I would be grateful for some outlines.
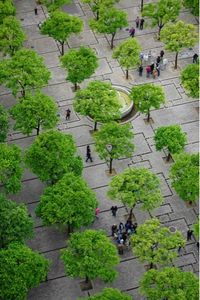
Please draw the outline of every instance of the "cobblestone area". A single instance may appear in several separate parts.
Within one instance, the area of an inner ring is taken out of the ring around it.
[[[192,56],[198,51],[196,47],[184,50],[179,56],[179,71],[173,70],[174,54],[165,52],[165,56],[169,62],[166,70],[162,71],[160,77],[155,80],[144,76],[139,78],[137,69],[130,71],[130,80],[125,80],[125,74],[116,60],[112,59],[112,52],[109,47],[110,37],[97,34],[91,31],[88,25],[88,19],[93,17],[90,7],[74,0],[73,4],[65,7],[66,11],[80,17],[84,22],[84,30],[79,37],[71,37],[65,46],[65,50],[87,44],[95,50],[99,58],[99,68],[91,79],[85,80],[81,87],[85,87],[88,81],[96,79],[110,82],[130,88],[134,85],[149,82],[164,86],[167,100],[166,104],[158,110],[153,110],[151,114],[153,121],[149,124],[144,123],[144,115],[137,113],[131,121],[132,127],[135,134],[134,140],[136,149],[131,159],[121,159],[114,162],[114,168],[118,174],[128,167],[141,166],[146,167],[158,175],[161,181],[163,195],[165,200],[163,205],[151,214],[157,216],[165,226],[174,226],[186,236],[187,231],[197,219],[198,209],[197,205],[188,208],[172,189],[169,178],[169,170],[170,164],[164,161],[165,152],[156,152],[153,139],[155,129],[160,126],[179,123],[187,134],[188,140],[185,150],[194,153],[198,151],[198,104],[197,99],[192,99],[187,96],[179,80],[179,72],[187,64],[192,62]],[[105,230],[108,236],[112,236],[110,228],[113,223],[124,222],[127,212],[121,203],[116,203],[119,207],[116,218],[111,215],[110,207],[114,203],[106,197],[107,186],[111,178],[107,176],[105,172],[108,168],[107,164],[98,157],[94,150],[94,142],[89,131],[94,126],[88,118],[82,118],[74,112],[72,104],[74,95],[71,83],[65,81],[65,71],[60,67],[59,58],[60,52],[59,47],[53,39],[40,35],[37,24],[45,19],[46,15],[45,11],[42,7],[38,6],[38,16],[33,15],[35,4],[33,0],[16,0],[17,16],[21,21],[24,29],[28,36],[26,46],[34,49],[43,57],[52,74],[52,78],[44,91],[55,98],[58,104],[61,117],[61,121],[58,128],[64,132],[72,134],[77,144],[79,154],[85,159],[86,145],[90,145],[94,159],[92,163],[85,163],[83,175],[92,189],[96,192],[98,198],[101,211],[99,219],[94,222],[92,228]],[[35,238],[28,243],[30,247],[42,253],[53,262],[48,277],[48,281],[41,284],[39,288],[34,289],[29,293],[28,300],[74,300],[81,296],[86,296],[88,292],[82,292],[79,284],[81,279],[71,279],[65,276],[62,262],[59,258],[59,250],[65,247],[67,236],[54,228],[42,226],[40,219],[35,216],[34,210],[44,189],[44,185],[37,179],[35,175],[26,170],[23,179],[23,190],[12,198],[19,202],[23,202],[27,204],[30,213],[35,221]],[[118,279],[106,286],[116,287],[127,292],[137,300],[143,299],[138,293],[138,283],[141,276],[145,271],[144,265],[134,256],[131,250],[127,250],[121,257],[121,261],[118,267],[119,275]],[[198,254],[195,239],[188,242],[182,255],[176,259],[175,265],[186,271],[190,270],[198,274]],[[163,47],[162,43],[157,41],[155,37],[155,29],[144,28],[144,30],[136,30],[136,37],[142,46],[143,52],[147,54],[150,49],[153,56],[158,56]],[[116,5],[128,13],[129,27],[133,25],[137,15],[140,15],[139,0],[122,0]],[[34,141],[35,135],[27,137],[18,132],[10,132],[9,142],[14,143],[25,149]],[[16,102],[8,89],[0,87],[0,102],[9,108]],[[181,20],[198,25],[195,17],[184,8],[179,15]],[[146,219],[152,217],[147,213],[141,212],[137,206],[135,210],[135,215],[139,224],[143,223]],[[115,46],[129,36],[126,28],[119,31],[116,36]],[[105,286],[101,281],[95,279],[90,295],[94,294]],[[65,112],[68,107],[72,111],[70,121],[65,121]]]

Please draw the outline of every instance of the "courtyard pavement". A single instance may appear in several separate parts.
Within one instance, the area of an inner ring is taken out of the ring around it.
[[[168,227],[173,226],[182,232],[185,237],[188,229],[197,221],[198,205],[188,208],[171,187],[169,176],[170,163],[165,162],[166,153],[156,151],[153,138],[155,129],[161,126],[173,124],[180,124],[187,136],[188,142],[185,148],[187,152],[194,153],[198,152],[198,101],[189,97],[181,85],[179,78],[180,70],[192,61],[192,56],[198,51],[197,47],[186,49],[179,54],[178,71],[173,71],[174,54],[165,51],[165,56],[169,61],[167,69],[163,71],[158,79],[146,78],[145,74],[140,78],[136,69],[130,71],[130,79],[126,81],[124,72],[116,60],[112,58],[112,52],[109,47],[110,37],[94,33],[89,28],[88,21],[93,15],[89,6],[78,1],[74,0],[73,4],[69,5],[64,8],[67,12],[79,16],[84,22],[84,31],[78,36],[71,37],[65,46],[65,50],[83,45],[87,45],[94,49],[99,58],[99,67],[93,76],[81,84],[81,88],[85,87],[89,81],[96,79],[109,82],[130,88],[134,85],[150,82],[163,86],[166,94],[166,104],[157,110],[152,110],[151,115],[153,122],[145,124],[143,114],[138,113],[130,120],[134,134],[135,151],[131,158],[115,160],[113,166],[118,174],[128,167],[146,167],[155,173],[160,178],[164,202],[161,207],[152,212],[152,216],[157,216],[163,224]],[[21,21],[23,28],[28,36],[26,47],[32,48],[43,57],[52,75],[49,85],[43,89],[48,95],[53,96],[58,104],[61,118],[58,128],[63,132],[72,134],[78,148],[78,153],[82,156],[84,163],[83,175],[92,189],[96,192],[99,202],[100,216],[90,228],[99,229],[104,229],[109,237],[111,236],[111,227],[114,223],[125,222],[127,211],[121,202],[116,203],[119,208],[116,218],[111,215],[110,207],[115,203],[108,199],[106,195],[108,185],[111,179],[106,173],[108,166],[105,161],[100,159],[94,149],[94,142],[90,131],[94,126],[88,118],[84,118],[74,112],[72,103],[74,95],[71,83],[65,80],[66,75],[59,62],[60,51],[57,43],[52,39],[40,34],[37,24],[46,18],[46,10],[38,5],[38,16],[34,15],[35,2],[31,0],[16,0],[17,16]],[[31,248],[42,253],[48,258],[52,260],[51,268],[48,276],[48,280],[29,292],[28,300],[75,300],[82,296],[86,296],[87,292],[81,291],[80,285],[81,279],[72,279],[65,276],[63,265],[59,258],[60,249],[66,248],[67,235],[54,228],[42,226],[40,219],[36,217],[34,211],[45,186],[36,176],[26,169],[23,178],[23,187],[20,193],[11,197],[17,201],[25,203],[35,221],[35,237],[27,243]],[[116,287],[132,295],[135,300],[143,299],[138,292],[139,280],[145,271],[145,264],[140,263],[131,250],[127,250],[124,254],[120,256],[121,261],[117,268],[120,276],[111,284],[105,284],[99,280],[93,280],[93,289],[88,292],[92,295],[106,286]],[[198,275],[198,256],[196,241],[193,239],[187,243],[183,254],[175,260],[175,265],[186,271],[192,271]],[[155,59],[163,48],[163,43],[156,40],[155,34],[157,30],[148,28],[141,30],[136,30],[136,38],[140,43],[145,54],[150,50]],[[121,0],[116,6],[128,13],[129,28],[134,25],[134,21],[140,13],[139,0]],[[20,146],[23,150],[30,146],[36,137],[35,133],[27,138],[19,132],[10,131],[9,143],[14,143]],[[0,86],[0,103],[4,104],[6,108],[10,108],[16,101],[8,90]],[[196,18],[186,9],[181,9],[180,19],[198,26]],[[135,214],[138,224],[142,223],[151,216],[136,207]],[[117,33],[114,44],[117,45],[129,36],[126,27]],[[90,145],[92,150],[93,162],[85,163],[86,145]],[[68,107],[72,111],[70,121],[65,121],[65,112]]]

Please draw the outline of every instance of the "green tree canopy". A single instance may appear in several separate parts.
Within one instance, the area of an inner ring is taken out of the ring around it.
[[[94,221],[95,215],[95,210],[97,206],[97,202],[96,197],[94,193],[88,186],[84,179],[71,173],[67,173],[54,185],[46,188],[42,196],[39,204],[36,209],[36,214],[41,217],[44,225],[51,225],[55,224],[60,225],[68,225],[68,230],[75,228],[80,228],[81,226],[85,226],[89,225]]]
[[[183,150],[185,145],[187,141],[186,133],[183,132],[180,125],[171,125],[167,126],[163,126],[156,129],[154,137],[156,150],[159,151],[166,148],[167,149],[169,153],[167,158],[168,162],[172,153],[173,154],[179,153]]]
[[[190,64],[185,67],[185,68],[181,73],[181,82],[183,86],[191,97],[195,98],[199,98],[199,64]]]
[[[87,283],[89,279],[94,279],[99,278],[106,282],[110,282],[114,280],[117,276],[117,272],[115,269],[116,265],[119,263],[119,259],[116,247],[110,240],[103,231],[99,230],[98,231],[92,230],[87,230],[83,232],[73,233],[70,238],[67,249],[61,250],[61,259],[63,260],[66,274],[73,278],[78,277],[85,278]]]
[[[89,297],[83,298],[78,299],[81,300],[113,300],[133,300],[133,298],[129,295],[120,291],[121,290],[110,288],[104,288],[102,292],[99,293]]]
[[[45,66],[43,58],[34,51],[29,49],[21,49],[16,52],[11,58],[0,61],[0,67],[1,71],[0,76],[0,84],[4,84],[8,88],[10,88],[14,96],[16,96],[18,92],[21,92],[22,96],[25,96],[26,89],[43,87],[42,86],[47,84],[50,77],[50,72]]]
[[[27,296],[29,289],[36,287],[46,278],[49,267],[49,261],[43,256],[36,252],[35,252],[26,246],[22,244],[16,243],[11,243],[7,249],[0,250],[0,259],[1,263],[0,274],[0,298],[8,300],[24,300]]]
[[[150,269],[154,267],[154,264],[165,265],[171,262],[177,255],[177,249],[180,245],[182,248],[185,244],[185,241],[183,237],[181,232],[177,231],[172,233],[167,227],[161,225],[159,219],[155,218],[153,219],[147,220],[141,225],[137,227],[137,233],[131,236],[131,242],[133,249],[134,254],[138,257],[141,262],[147,261],[150,265]]]
[[[160,270],[156,270],[152,269],[145,273],[140,281],[140,291],[141,295],[147,297],[148,300],[158,300],[162,299],[175,300],[186,300],[190,299],[193,300],[197,300],[199,297],[198,292],[199,290],[198,277],[191,272],[184,272],[178,268],[174,267],[167,267]]]
[[[184,6],[190,8],[191,8],[192,13],[196,16],[199,16],[199,0],[184,0],[183,3]]]
[[[0,28],[0,51],[2,51],[4,55],[8,54],[12,55],[18,50],[22,47],[23,43],[26,38],[26,36],[23,31],[21,26],[20,21],[13,16],[9,16],[9,17],[4,18],[3,23]]]
[[[94,137],[95,143],[95,147],[101,159],[109,160],[110,162],[109,172],[112,173],[112,163],[113,159],[117,159],[121,157],[131,157],[132,154],[134,150],[134,145],[132,141],[133,137],[133,133],[131,132],[131,128],[130,124],[122,125],[119,124],[115,122],[110,122],[103,125],[102,126],[98,132],[96,132]]]
[[[99,81],[93,81],[88,84],[86,88],[77,92],[75,96],[74,104],[74,108],[76,112],[84,116],[90,116],[95,122],[94,126],[94,130],[98,129],[97,128],[97,122],[103,122],[103,123],[120,118],[120,111],[121,105],[116,91],[110,83],[103,82]]]
[[[127,207],[131,208],[130,214],[130,218],[132,214],[132,210],[138,202],[142,204],[141,209],[148,211],[154,209],[158,207],[163,203],[163,199],[160,188],[160,183],[158,177],[146,168],[128,168],[120,174],[115,176],[110,183],[109,186],[108,196],[114,200],[120,200],[123,204],[129,206]]]
[[[118,2],[120,1],[118,0],[82,0],[83,3],[88,3],[91,7],[92,11],[96,14],[96,20],[100,19],[99,18],[99,14],[100,8],[105,8],[106,10],[109,6],[109,8],[113,6],[113,4],[117,3]]]
[[[98,66],[98,59],[94,51],[95,50],[89,49],[91,48],[81,46],[79,49],[71,49],[60,59],[62,64],[62,67],[66,69],[67,71],[67,76],[66,80],[68,80],[74,84],[75,90],[77,90],[77,83],[80,83],[91,76],[94,73]]]
[[[58,111],[57,105],[55,103],[54,99],[37,90],[35,93],[36,94],[26,93],[25,97],[20,98],[18,103],[14,106],[12,108],[10,111],[13,118],[16,122],[14,126],[14,129],[22,131],[22,133],[28,135],[32,133],[35,128],[37,131],[38,136],[40,131],[41,126],[44,129],[50,129],[56,126],[58,119],[57,113]]]
[[[5,18],[9,16],[15,16],[16,12],[16,10],[13,3],[13,0],[1,0],[0,3],[0,24],[2,24],[4,19]]]
[[[53,38],[60,43],[61,47],[61,54],[64,55],[64,44],[70,36],[72,34],[78,34],[82,31],[83,24],[82,20],[78,17],[76,16],[72,16],[64,12],[57,10],[51,13],[49,18],[47,18],[41,27],[41,33],[47,35],[48,35]]]
[[[198,200],[199,194],[199,154],[180,153],[182,154],[176,155],[174,156],[175,160],[175,163],[171,166],[170,173],[170,177],[172,181],[172,186],[180,197],[182,199],[186,201],[189,201],[194,202]]]
[[[70,4],[71,2],[71,0],[40,0],[40,2],[46,6],[49,12],[55,11],[56,10],[60,8],[64,5],[66,4]]]
[[[112,57],[117,59],[119,60],[119,64],[126,69],[126,79],[128,79],[128,70],[135,67],[139,64],[140,61],[140,57],[141,47],[137,40],[132,38],[130,38],[122,42],[117,46],[113,52],[113,53]]]
[[[6,111],[2,105],[0,105],[0,143],[5,141],[7,137],[8,129],[9,131],[8,115],[7,111]]]
[[[99,33],[106,34],[111,34],[112,38],[111,39],[111,48],[112,50],[114,46],[113,41],[114,43],[114,38],[118,29],[128,26],[127,16],[126,12],[123,11],[115,8],[116,7],[105,7],[107,8],[102,7],[99,11],[100,15],[98,20],[93,20],[93,19],[89,21],[89,26],[90,24],[91,29]]]
[[[147,120],[149,123],[150,117],[150,109],[152,108],[159,109],[161,104],[165,103],[165,95],[162,87],[150,83],[148,84],[143,84],[138,86],[134,86],[132,89],[130,96],[133,101],[136,108],[139,112],[147,114]]]
[[[143,6],[142,16],[148,17],[151,23],[151,27],[158,26],[159,31],[158,32],[158,38],[160,38],[160,33],[164,25],[170,21],[174,22],[177,18],[179,14],[181,7],[181,1],[179,0],[159,0],[158,2],[154,3],[149,3]]]
[[[42,133],[37,137],[33,143],[25,153],[25,162],[28,168],[34,173],[43,181],[49,181],[52,183],[54,183],[61,179],[64,174],[71,171],[80,171],[79,176],[82,171],[82,161],[75,156],[76,148],[75,144],[71,135],[62,133],[58,131],[54,130],[49,130],[49,131]],[[81,168],[77,168],[77,158]],[[73,169],[75,161],[75,170]]]
[[[24,243],[26,239],[33,237],[33,227],[34,223],[32,219],[29,217],[27,209],[25,205],[23,204],[18,204],[13,201],[9,200],[6,199],[4,195],[0,194],[0,221],[1,219],[0,226],[0,248],[5,247],[10,243],[13,242],[20,242]]]
[[[193,47],[198,41],[198,36],[197,31],[195,26],[191,24],[187,24],[182,21],[179,21],[175,23],[170,23],[165,26],[161,32],[161,41],[165,43],[165,49],[176,53],[175,58],[175,67],[173,68],[177,69],[178,55],[181,50],[185,48]]]
[[[21,188],[22,169],[21,164],[22,159],[21,156],[21,151],[19,147],[15,145],[8,145],[5,143],[0,143],[0,182],[3,186],[3,189],[7,195],[9,193],[13,194],[19,191]]]

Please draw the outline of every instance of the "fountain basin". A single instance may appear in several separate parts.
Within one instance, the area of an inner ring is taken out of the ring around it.
[[[133,108],[134,104],[129,95],[130,94],[129,90],[121,86],[117,85],[113,85],[113,88],[117,91],[119,102],[122,106],[120,110],[121,114],[121,118],[123,118],[129,114]]]

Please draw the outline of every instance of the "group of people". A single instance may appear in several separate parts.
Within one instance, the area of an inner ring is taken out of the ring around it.
[[[137,223],[132,223],[131,218],[130,220],[129,218],[125,224],[125,226],[121,221],[118,226],[115,224],[112,225],[111,229],[111,233],[115,240],[116,241],[119,254],[123,254],[125,248],[130,246],[130,235],[136,233],[137,227]]]
[[[160,77],[160,72],[161,68],[162,68],[167,65],[165,64],[167,63],[165,59],[164,58],[164,54],[165,54],[163,50],[161,50],[159,56],[157,56],[156,62],[151,63],[146,66],[146,77],[149,78],[152,74],[152,76],[155,80],[159,75]],[[143,68],[142,63],[144,59],[149,61],[150,63],[151,59],[151,51],[149,51],[147,58],[147,59],[143,53],[140,54],[140,57],[141,63],[138,69],[139,75],[140,76],[142,76],[143,72]]]
[[[137,30],[138,29],[143,30],[143,28],[145,20],[142,18],[140,19],[138,15],[135,21]],[[129,31],[130,36],[133,37],[135,36],[135,31],[136,31],[134,27],[132,27]]]

